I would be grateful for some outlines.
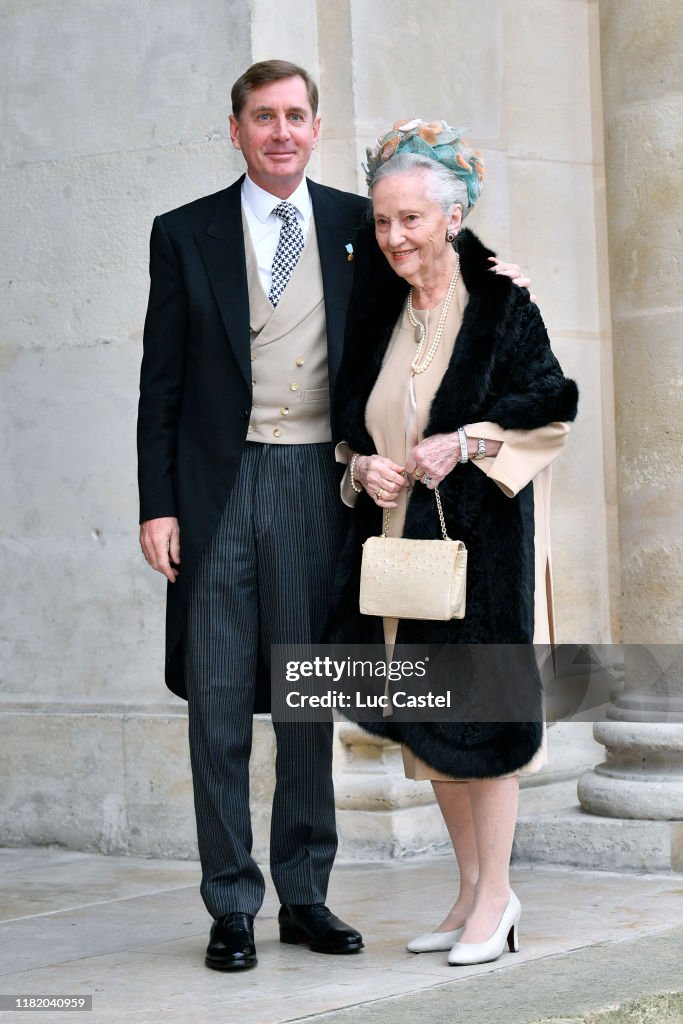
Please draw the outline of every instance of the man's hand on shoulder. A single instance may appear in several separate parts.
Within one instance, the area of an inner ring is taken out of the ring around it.
[[[513,283],[520,287],[524,287],[530,290],[530,299],[532,303],[537,304],[536,296],[531,291],[531,279],[523,274],[519,265],[515,263],[508,263],[503,261],[496,257],[492,256],[488,260],[494,264],[490,269],[492,272],[502,276],[506,276],[512,279]]]
[[[140,543],[145,559],[156,570],[164,575],[173,584],[178,576],[178,570],[173,565],[180,565],[180,535],[178,519],[174,517],[162,517],[144,521],[140,527]]]

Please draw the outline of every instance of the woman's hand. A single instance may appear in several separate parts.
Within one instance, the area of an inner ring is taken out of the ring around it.
[[[461,460],[460,438],[457,431],[453,433],[433,435],[425,439],[413,449],[407,461],[406,469],[408,473],[431,489],[439,485]],[[501,448],[501,442],[489,439],[485,439],[486,455],[494,458]],[[468,458],[474,458],[478,451],[478,438],[467,436]]]
[[[354,472],[354,479],[360,483],[379,507],[391,509],[397,507],[397,497],[401,489],[407,486],[407,479],[403,468],[385,457],[374,455],[372,456],[358,456],[355,463]]]
[[[414,448],[407,459],[406,468],[407,472],[413,475],[415,479],[425,483],[430,489],[434,489],[453,469],[460,460],[460,448],[458,432],[446,434],[437,434],[426,438]]]

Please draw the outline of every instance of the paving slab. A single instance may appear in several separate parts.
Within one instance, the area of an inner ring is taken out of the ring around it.
[[[673,973],[683,974],[683,876],[670,873],[622,874],[552,867],[514,866],[513,883],[523,905],[520,954],[505,953],[496,963],[465,968],[448,967],[445,954],[411,955],[404,950],[406,939],[433,927],[456,893],[457,875],[452,856],[336,866],[328,900],[337,913],[363,930],[367,948],[357,956],[331,957],[279,943],[277,928],[277,900],[271,887],[255,924],[259,967],[237,977],[207,970],[202,964],[210,921],[198,894],[199,870],[195,862],[113,857],[47,849],[0,850],[0,994],[92,994],[94,1011],[76,1018],[89,1024],[135,1021],[144,1024],[219,1021],[223,1024],[273,1024],[316,1017],[331,1021],[394,1021],[505,1022],[544,1020],[552,1005],[563,1015],[574,1011],[570,1002],[549,1002],[554,978],[561,992],[584,991],[589,976],[596,980],[586,1007],[593,1011],[608,1007],[611,980],[618,964],[634,984],[618,988],[619,999],[657,997],[675,989]],[[74,1013],[18,1013],[2,1014],[11,1024],[74,1020]],[[655,951],[663,970],[656,976],[629,970],[632,961],[650,962],[650,944],[660,942]],[[517,1017],[506,1015],[507,1005],[514,995],[519,1002]],[[478,1018],[473,1014],[480,1003],[491,1015]],[[597,999],[598,982],[606,996]]]
[[[503,964],[483,977],[458,980],[400,998],[380,999],[335,1012],[301,1018],[317,1024],[441,1024],[492,1024],[499,1021],[505,1024],[680,1024],[683,1020],[683,927],[619,942],[594,946],[509,967]]]

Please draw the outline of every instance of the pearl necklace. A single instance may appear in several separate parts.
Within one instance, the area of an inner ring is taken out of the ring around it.
[[[423,323],[416,318],[413,310],[412,299],[412,286],[408,297],[407,312],[409,321],[415,330],[415,340],[418,346],[415,356],[411,363],[411,368],[414,374],[420,374],[426,371],[434,358],[439,346],[459,275],[460,267],[460,256],[456,253],[457,264],[447,292],[441,314],[433,340],[423,360],[422,358],[426,343],[426,331]]]

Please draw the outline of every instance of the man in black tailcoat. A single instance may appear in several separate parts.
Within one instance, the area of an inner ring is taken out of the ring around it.
[[[252,922],[262,903],[265,879],[251,855],[248,767],[257,678],[268,670],[271,643],[316,643],[320,638],[339,539],[341,515],[328,401],[342,355],[344,325],[352,281],[354,245],[367,211],[365,199],[308,181],[303,174],[318,139],[317,87],[305,70],[281,60],[252,65],[232,89],[231,140],[247,161],[247,173],[230,187],[156,218],[151,235],[149,304],[145,324],[138,431],[141,543],[147,562],[167,577],[166,680],[172,691],[188,700],[190,743],[204,901],[214,920],[205,963],[216,970],[243,969],[257,964]],[[363,938],[325,907],[327,884],[336,849],[331,725],[314,723],[277,723],[276,785],[271,826],[271,872],[281,903],[279,922],[281,940],[330,954],[360,951]]]

